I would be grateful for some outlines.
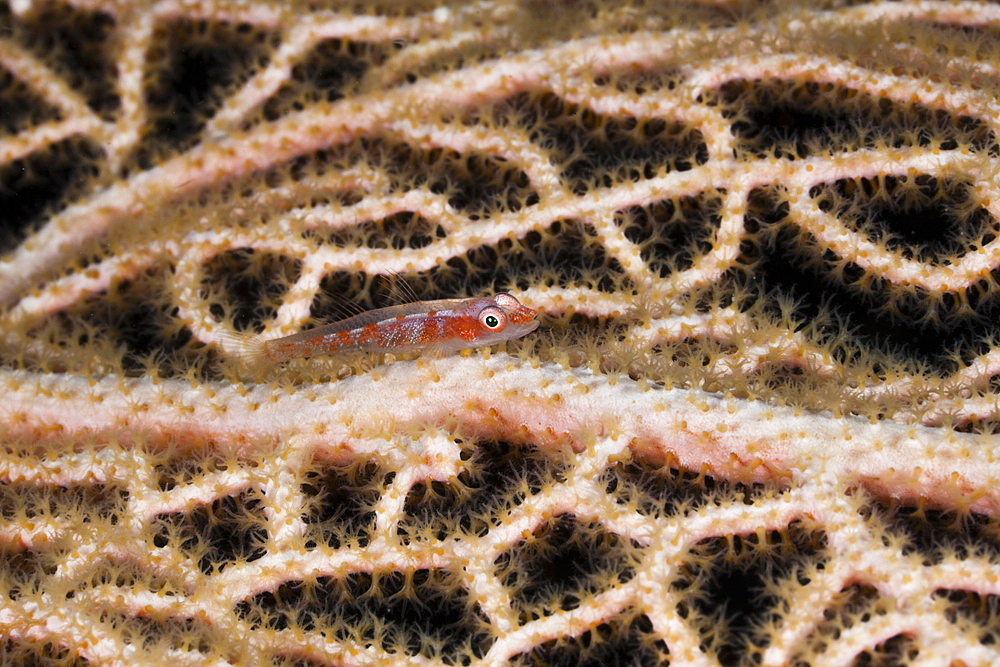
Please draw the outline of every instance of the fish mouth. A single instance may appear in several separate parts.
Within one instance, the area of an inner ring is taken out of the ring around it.
[[[525,325],[525,333],[529,333],[535,330],[539,325],[541,321],[534,319]]]

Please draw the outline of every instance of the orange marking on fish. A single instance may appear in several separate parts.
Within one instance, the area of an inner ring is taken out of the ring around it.
[[[521,337],[537,328],[536,310],[523,306],[512,294],[498,293],[490,297],[421,301],[368,311],[328,325],[304,331],[282,338],[260,342],[259,338],[245,345],[244,360],[253,363],[264,361],[275,363],[287,360],[352,351],[366,351],[398,353],[432,348],[446,352],[489,345]]]

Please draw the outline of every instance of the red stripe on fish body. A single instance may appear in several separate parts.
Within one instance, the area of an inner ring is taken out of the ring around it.
[[[260,344],[259,354],[272,362],[347,351],[408,352],[432,347],[443,352],[490,345],[522,336],[537,328],[536,311],[521,305],[513,295],[499,293],[490,297],[419,302],[370,311],[335,323]]]

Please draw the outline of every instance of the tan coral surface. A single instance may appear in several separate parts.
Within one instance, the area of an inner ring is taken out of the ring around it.
[[[279,664],[987,665],[1000,663],[1000,468],[997,437],[1000,364],[1000,5],[982,2],[534,2],[302,4],[11,0],[0,4],[0,466],[0,665]],[[280,337],[361,309],[386,305],[402,281],[422,300],[508,292],[543,312],[541,328],[519,341],[451,356],[357,354],[259,367],[240,363],[247,341]]]

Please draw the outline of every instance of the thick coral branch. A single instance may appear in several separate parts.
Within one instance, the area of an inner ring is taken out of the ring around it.
[[[6,371],[0,377],[8,395],[0,414],[11,435],[40,438],[124,436],[176,442],[214,442],[223,450],[238,452],[245,442],[276,441],[295,436],[325,459],[342,462],[364,454],[407,459],[407,453],[382,451],[380,434],[455,423],[473,436],[582,449],[590,436],[612,433],[629,441],[635,455],[647,461],[666,462],[724,477],[784,486],[798,484],[815,471],[861,486],[879,496],[911,500],[922,498],[935,505],[998,515],[1000,499],[995,492],[1000,475],[993,438],[919,426],[822,414],[689,390],[655,388],[648,383],[603,377],[581,370],[565,373],[556,366],[527,364],[501,355],[490,359],[468,358],[396,364],[326,386],[318,385],[304,391],[286,391],[275,385],[237,386],[211,383],[192,386],[180,380],[162,380],[154,386],[135,379],[88,379]],[[480,387],[474,395],[466,391],[470,383]]]

